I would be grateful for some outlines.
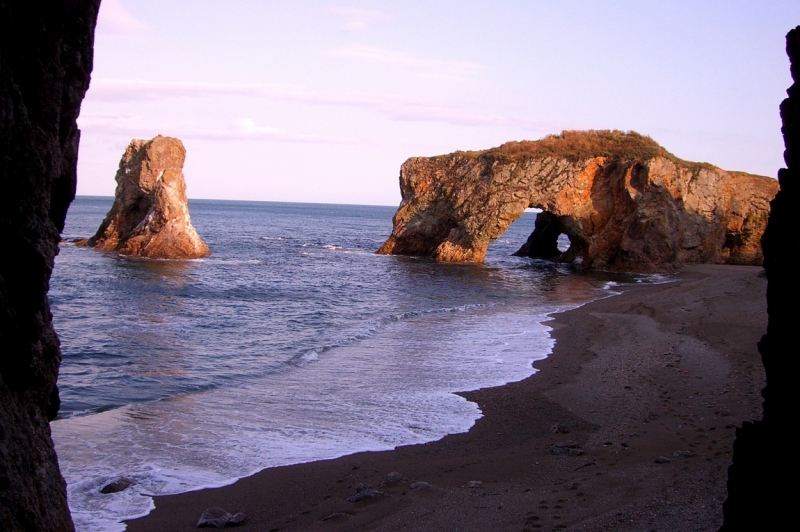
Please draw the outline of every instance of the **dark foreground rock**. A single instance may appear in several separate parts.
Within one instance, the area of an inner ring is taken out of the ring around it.
[[[764,398],[762,421],[746,422],[737,430],[732,465],[729,469],[728,498],[724,505],[724,532],[785,529],[789,523],[798,521],[795,514],[796,493],[795,482],[800,471],[797,461],[776,450],[795,440],[798,398],[795,381],[798,370],[797,306],[800,299],[800,277],[797,270],[797,261],[800,254],[800,25],[788,33],[786,40],[793,84],[787,91],[788,97],[780,106],[786,168],[779,170],[780,191],[771,203],[771,211],[762,242],[768,285],[767,290],[768,328],[758,345],[766,375],[766,387],[761,391]]]
[[[0,0],[0,184],[0,241],[3,247],[0,257],[0,531],[68,531],[73,529],[67,505],[65,482],[60,474],[48,424],[58,412],[59,402],[56,382],[61,355],[47,299],[47,290],[67,210],[75,194],[79,132],[76,122],[92,69],[94,29],[100,0],[77,0],[58,2]]]
[[[209,255],[209,250],[192,225],[189,214],[185,180],[182,170],[187,151],[179,139],[160,136],[150,140],[133,140],[127,148],[120,162],[116,177],[117,185],[114,204],[96,233],[85,244],[100,250],[116,251],[123,255],[133,255],[159,259],[192,259]]]
[[[443,261],[482,261],[490,243],[497,238],[528,208],[542,208],[534,232],[517,255],[571,262],[580,258],[585,266],[624,270],[655,270],[675,268],[687,263],[762,264],[760,240],[766,224],[770,202],[779,188],[775,179],[736,172],[727,172],[706,163],[692,163],[678,159],[648,137],[616,131],[569,131],[537,141],[511,142],[497,148],[478,152],[461,152],[430,158],[411,158],[402,165],[400,175],[402,202],[395,215],[393,232],[377,253],[424,256]],[[560,234],[567,234],[572,245],[563,254],[555,244]]]

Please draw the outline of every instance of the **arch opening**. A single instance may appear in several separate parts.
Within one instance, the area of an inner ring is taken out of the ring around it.
[[[559,216],[544,210],[537,214],[533,231],[525,243],[512,255],[517,256],[544,259],[567,263],[575,262],[578,258],[582,262],[587,247],[584,241],[571,226],[571,219],[566,216]],[[569,240],[569,247],[564,252],[558,246],[559,238],[563,233]]]

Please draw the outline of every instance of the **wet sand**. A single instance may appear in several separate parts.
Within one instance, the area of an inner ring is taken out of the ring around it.
[[[432,443],[266,470],[223,488],[155,498],[156,509],[148,516],[128,523],[129,530],[155,532],[192,530],[204,509],[213,506],[247,514],[247,521],[236,530],[272,531],[449,530],[711,531],[720,528],[735,427],[760,416],[764,374],[756,344],[766,329],[765,276],[757,267],[703,265],[684,268],[672,284],[627,286],[622,294],[558,315],[550,322],[557,342],[553,355],[534,364],[541,371],[522,382],[462,394],[480,405],[484,415],[468,433],[453,435]],[[371,485],[386,495],[349,502],[359,483]],[[380,487],[385,475],[397,471],[403,480]],[[417,480],[430,486],[411,489]]]

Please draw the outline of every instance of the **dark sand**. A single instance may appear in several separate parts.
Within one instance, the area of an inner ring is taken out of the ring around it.
[[[761,268],[737,266],[696,266],[684,268],[675,283],[628,287],[622,294],[558,315],[552,323],[557,341],[553,355],[535,364],[541,371],[525,381],[463,394],[479,404],[485,414],[468,433],[449,436],[433,443],[267,470],[227,487],[155,499],[156,509],[147,517],[128,523],[130,531],[190,531],[205,508],[218,505],[233,513],[245,511],[248,520],[237,530],[431,530],[713,531],[720,527],[735,426],[759,417],[764,375],[756,345],[766,327],[765,280]],[[347,501],[359,483],[372,484],[389,496],[355,503]],[[384,476],[395,470],[408,479],[389,487],[378,487]],[[560,456],[547,453],[553,444],[578,445],[560,448]],[[427,481],[431,487],[411,490],[413,481]],[[482,481],[481,487],[465,487],[469,481]],[[675,457],[677,451],[689,451],[691,456]]]

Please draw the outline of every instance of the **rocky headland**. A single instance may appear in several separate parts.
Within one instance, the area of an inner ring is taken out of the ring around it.
[[[402,201],[394,218],[393,232],[377,253],[433,257],[441,261],[482,261],[490,243],[499,237],[528,207],[542,209],[529,240],[516,254],[568,262],[579,260],[587,267],[645,271],[672,269],[688,263],[718,263],[760,265],[763,260],[760,243],[769,213],[769,202],[779,190],[776,179],[723,170],[706,163],[692,163],[677,158],[648,137],[631,132],[609,131],[567,131],[536,141],[510,142],[497,148],[476,152],[460,152],[429,158],[411,158],[401,166],[400,179]],[[560,234],[569,236],[570,248],[562,253],[555,244]]]
[[[0,239],[3,247],[0,257],[0,531],[72,531],[73,527],[67,504],[66,485],[60,473],[48,422],[56,416],[60,405],[56,383],[61,356],[47,297],[49,282],[68,207],[75,195],[77,161],[80,133],[76,121],[92,72],[94,31],[100,0],[77,0],[66,2],[0,0],[0,180],[4,189],[0,196]]]
[[[179,139],[159,135],[150,140],[132,140],[121,159],[116,176],[117,185],[114,204],[94,236],[78,243],[101,250],[116,251],[122,255],[132,255],[160,259],[191,259],[205,256],[211,253],[192,225],[189,214],[185,180],[182,172],[186,151]]]

